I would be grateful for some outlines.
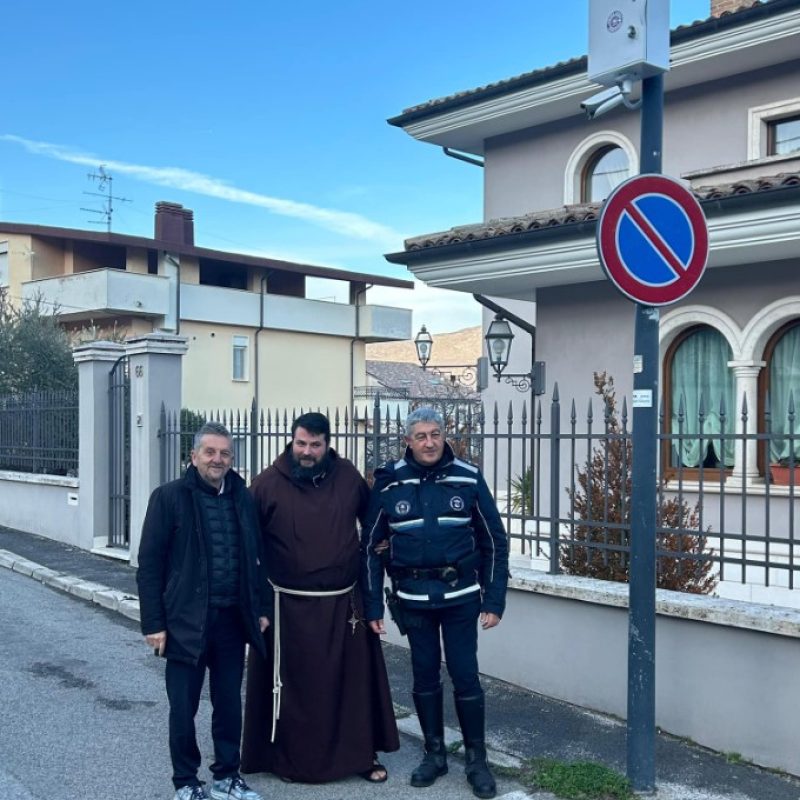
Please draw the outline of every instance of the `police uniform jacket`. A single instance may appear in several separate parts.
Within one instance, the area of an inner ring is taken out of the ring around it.
[[[502,616],[508,579],[508,545],[501,519],[484,478],[477,467],[454,456],[450,446],[446,443],[443,458],[430,468],[417,464],[408,448],[403,459],[387,463],[376,471],[362,542],[362,581],[366,620],[383,619],[382,595],[385,566],[404,605],[410,608],[435,608],[467,602],[480,592],[482,611]],[[387,541],[388,549],[376,552],[376,545]]]

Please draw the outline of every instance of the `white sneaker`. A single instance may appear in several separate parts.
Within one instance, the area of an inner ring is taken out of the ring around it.
[[[242,778],[238,775],[234,777],[212,782],[210,797],[214,800],[263,800],[262,796],[248,786]]]
[[[177,790],[172,800],[209,800],[208,796],[202,786],[184,786]]]

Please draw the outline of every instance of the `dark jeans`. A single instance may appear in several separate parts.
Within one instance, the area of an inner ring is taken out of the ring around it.
[[[197,745],[194,720],[198,709],[206,668],[209,673],[209,687],[212,706],[212,735],[215,752],[215,761],[210,767],[215,780],[219,780],[238,774],[240,758],[240,743],[242,723],[241,692],[245,652],[245,632],[239,608],[211,609],[208,620],[206,648],[197,665],[171,660],[167,661],[165,673],[167,694],[169,701],[169,741],[173,770],[173,783],[176,789],[186,785],[199,785],[197,774],[202,759]]]
[[[436,609],[419,609],[407,610],[407,633],[410,647],[414,683],[413,690],[417,693],[428,693],[436,691],[440,687],[441,651],[443,642],[446,665],[453,684],[455,697],[474,697],[482,692],[478,674],[477,649],[477,621],[480,611],[480,594],[476,592],[473,598],[462,604]]]

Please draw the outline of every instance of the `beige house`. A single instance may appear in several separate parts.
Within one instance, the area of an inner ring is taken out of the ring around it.
[[[64,323],[77,331],[89,328],[99,335],[112,330],[123,337],[161,331],[187,336],[189,347],[183,370],[183,406],[202,409],[248,408],[253,400],[262,408],[349,406],[354,386],[365,384],[365,343],[400,340],[411,337],[411,310],[367,304],[367,288],[374,285],[413,289],[409,281],[207,249],[195,245],[193,213],[177,204],[162,202],[156,205],[154,238],[22,224],[0,222],[0,286],[7,286],[13,300],[38,298],[59,313]],[[309,299],[307,279],[324,279],[347,284],[347,304]]]

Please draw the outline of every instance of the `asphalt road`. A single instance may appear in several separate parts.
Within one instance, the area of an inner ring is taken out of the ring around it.
[[[166,726],[167,707],[163,679],[164,663],[145,646],[136,624],[102,609],[60,593],[9,570],[0,570],[0,797],[21,800],[152,800],[172,797]],[[375,787],[358,778],[315,786],[283,783],[268,775],[247,776],[248,781],[267,798],[315,800],[384,800],[413,797],[419,800],[446,800],[473,797],[464,779],[461,763],[454,759],[450,773],[426,791],[409,788],[407,778],[419,758],[420,742],[404,735],[399,753],[381,755],[390,772],[389,782]],[[197,717],[198,738],[204,761],[200,779],[209,780],[207,765],[212,759],[209,704],[206,696]],[[498,795],[506,800],[521,800],[527,796],[516,785],[501,780]]]

